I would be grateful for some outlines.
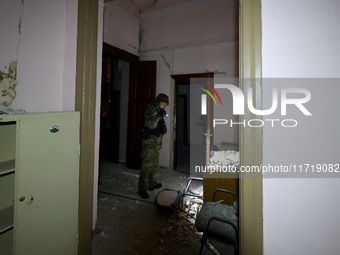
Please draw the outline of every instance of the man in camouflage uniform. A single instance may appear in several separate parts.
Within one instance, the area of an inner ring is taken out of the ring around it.
[[[166,133],[167,129],[163,118],[166,114],[165,109],[169,102],[168,96],[164,94],[159,94],[154,102],[149,105],[146,110],[144,114],[143,122],[142,139],[142,155],[141,155],[143,162],[142,162],[138,186],[138,194],[144,199],[150,198],[147,192],[147,188],[151,191],[162,187],[162,183],[157,183],[155,175],[158,168],[159,155],[159,151],[162,145],[162,136]]]

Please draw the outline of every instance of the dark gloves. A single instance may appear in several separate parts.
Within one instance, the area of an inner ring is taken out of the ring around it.
[[[164,109],[160,109],[159,114],[162,118],[163,117],[166,115],[166,111]]]
[[[161,109],[159,113],[160,116],[162,117],[159,122],[158,125],[159,130],[160,134],[164,134],[168,131],[167,130],[166,124],[164,120],[164,116],[166,116],[166,111],[163,109]]]
[[[158,126],[160,134],[164,134],[167,133],[167,129],[166,124],[163,118],[159,121]]]

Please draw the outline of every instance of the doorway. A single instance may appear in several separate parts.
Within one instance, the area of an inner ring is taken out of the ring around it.
[[[143,113],[147,106],[155,99],[156,89],[156,61],[139,61],[139,57],[108,44],[103,43],[102,68],[101,93],[100,134],[100,151],[99,156],[101,160],[107,160],[111,162],[122,163],[131,168],[139,169],[141,162],[141,134]]]
[[[103,42],[102,61],[101,92],[100,117],[100,135],[99,156],[100,160],[105,160],[117,163],[126,163],[128,142],[129,106],[129,98],[131,78],[135,67],[139,60],[138,57]]]
[[[130,63],[118,57],[108,53],[104,53],[102,61],[101,109],[100,118],[100,146],[99,150],[100,160],[107,160],[111,162],[117,162],[126,163],[127,134],[128,118],[128,106],[129,84]]]
[[[192,74],[176,75],[171,75],[175,82],[174,88],[174,117],[176,120],[176,127],[173,136],[174,140],[173,149],[173,162],[174,170],[184,173],[190,174],[190,158],[191,150],[197,147],[190,143],[192,132],[189,130],[195,130],[195,132],[200,132],[200,137],[205,144],[203,136],[210,128],[212,124],[212,111],[208,114],[209,118],[204,121],[201,132],[194,128],[190,126],[190,118],[200,119],[200,113],[191,108],[195,102],[190,102],[191,83],[191,79],[199,80],[199,79],[206,83],[212,82],[214,75],[213,73],[196,73]],[[201,158],[207,160],[206,155],[203,154]],[[208,109],[212,109],[212,107],[209,103]],[[211,148],[204,148],[209,152]],[[209,146],[208,142],[204,147]],[[214,139],[212,136],[208,138]],[[202,147],[202,143],[198,147]],[[194,107],[198,109],[200,107]],[[192,116],[193,113],[196,116]],[[212,134],[212,128],[210,133]]]
[[[79,7],[79,17],[78,42],[87,41],[83,38],[92,38],[95,42],[84,44],[78,43],[77,50],[79,57],[77,59],[77,80],[76,109],[83,114],[81,131],[82,135],[82,150],[80,179],[82,184],[80,188],[80,211],[79,250],[81,254],[88,254],[90,245],[92,217],[92,199],[93,195],[91,187],[93,186],[93,153],[94,136],[91,132],[95,124],[88,121],[94,119],[94,111],[92,110],[95,98],[90,96],[96,83],[95,78],[96,63],[92,60],[95,53],[96,47],[93,46],[96,42],[96,36],[89,37],[88,35],[96,34],[97,30],[84,29],[88,24],[89,19],[94,28],[98,21],[96,14],[93,7],[96,3],[92,1],[82,1]],[[245,179],[240,182],[242,192],[240,195],[243,201],[240,205],[242,214],[240,218],[241,248],[241,254],[261,254],[263,246],[262,177]],[[240,6],[240,78],[247,77],[261,78],[261,0],[242,0]],[[250,165],[259,165],[262,161],[262,139],[261,130],[257,133],[246,131],[241,128],[240,136],[241,140],[240,148],[243,156],[242,163]],[[244,91],[251,86],[255,91],[261,91],[260,80],[254,84],[247,84],[241,86]],[[262,97],[260,92],[258,92],[258,101],[261,102]],[[86,66],[82,63],[90,63]],[[243,236],[242,233],[248,233]],[[254,156],[254,152],[258,152]]]
[[[176,145],[177,155],[176,153],[177,159],[177,166],[176,170],[180,172],[190,174],[190,138],[189,140],[190,134],[190,84],[178,84],[177,105],[177,119],[176,124],[177,134]]]

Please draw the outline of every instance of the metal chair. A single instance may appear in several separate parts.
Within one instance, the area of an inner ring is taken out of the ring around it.
[[[211,249],[215,254],[219,254],[217,250],[208,242],[208,237],[214,237],[234,245],[234,250],[235,254],[238,254],[238,202],[234,193],[230,191],[222,189],[216,189],[213,195],[212,202],[208,202],[204,203],[200,211],[197,216],[196,223],[196,228],[198,232],[203,232],[202,243],[200,251],[201,255],[205,244],[208,244]],[[216,192],[223,192],[227,194],[232,195],[234,199],[233,205],[229,205],[221,204],[220,201],[214,203]]]
[[[186,213],[183,203],[184,203],[184,198],[187,197],[193,197],[203,199],[203,197],[204,196],[191,193],[189,189],[191,184],[192,184],[192,181],[198,181],[202,182],[203,180],[202,178],[190,177],[189,177],[186,184],[185,188],[183,191],[175,190],[167,188],[160,191],[156,196],[154,203],[159,209],[172,210],[170,211],[178,212],[182,211],[182,212]],[[188,216],[192,217],[191,215]]]

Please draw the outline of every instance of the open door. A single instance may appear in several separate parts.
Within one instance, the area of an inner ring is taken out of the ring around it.
[[[130,53],[124,51],[106,43],[103,43],[103,72],[102,76],[103,80],[102,97],[102,101],[108,102],[101,105],[102,117],[104,112],[107,119],[103,118],[101,122],[103,134],[101,136],[101,146],[102,152],[107,151],[108,159],[111,161],[117,162],[122,149],[125,150],[125,146],[120,147],[120,140],[122,136],[126,137],[126,157],[119,160],[126,163],[127,167],[139,169],[141,164],[141,130],[144,111],[149,103],[155,100],[156,96],[156,61],[139,61],[138,57]],[[120,73],[122,63],[127,63],[129,66],[129,89],[122,94],[121,86],[122,78]],[[126,130],[123,130],[119,122],[119,116],[128,122]],[[128,105],[126,106],[121,104],[120,101],[128,96]],[[119,69],[115,75],[115,66]],[[127,137],[125,136],[127,130]]]
[[[195,155],[199,155],[198,158],[202,161],[201,164],[205,165],[208,160],[209,162],[210,141],[212,138],[213,133],[212,131],[213,107],[210,101],[208,101],[208,114],[202,118],[200,110],[201,108],[200,91],[195,83],[209,84],[212,87],[214,73],[195,73],[197,74],[171,75],[175,82],[174,114],[176,117],[176,128],[174,134],[174,157],[173,162],[174,168],[181,172],[190,173],[193,164],[190,161],[190,165],[187,170],[181,164],[182,158],[193,154]],[[182,144],[187,147],[187,144],[182,141],[188,134],[189,152],[187,152],[187,148],[181,148]],[[186,120],[182,120],[185,116]],[[187,134],[185,133],[187,130],[189,130]]]
[[[181,106],[181,96],[186,95],[182,86],[190,86],[190,89],[185,89],[185,91],[190,90],[190,96],[189,100],[190,109],[188,118],[190,119],[190,168],[189,173],[204,178],[203,185],[205,201],[210,201],[216,188],[225,188],[231,190],[238,196],[238,178],[226,178],[216,177],[208,173],[202,173],[198,175],[195,170],[195,166],[205,167],[210,160],[210,154],[212,150],[216,150],[216,145],[214,145],[214,132],[213,128],[214,108],[213,102],[209,97],[206,103],[206,115],[201,115],[201,108],[202,104],[201,99],[201,95],[206,93],[199,88],[210,90],[207,85],[214,87],[214,73],[205,73],[201,74],[171,75],[171,76],[175,81],[175,107],[174,112],[176,116],[176,127],[174,135],[174,166],[177,166],[180,159],[179,150],[177,145],[181,140],[184,135],[179,133],[183,130],[180,126],[181,121],[179,118],[183,109]],[[231,199],[223,197],[222,198],[227,204],[232,203]]]
[[[105,54],[104,52],[102,62],[102,75],[101,98],[100,133],[100,158],[113,162],[119,162],[120,128],[121,95],[120,68],[122,60],[117,57],[110,54]]]
[[[156,96],[156,61],[141,61],[136,64],[134,68],[131,69],[131,74],[130,79],[131,79],[129,91],[129,119],[128,130],[127,153],[127,160],[126,165],[130,168],[140,169],[141,163],[142,163],[141,156],[142,143],[141,134],[143,119],[143,115],[145,110],[148,105],[155,100]]]

